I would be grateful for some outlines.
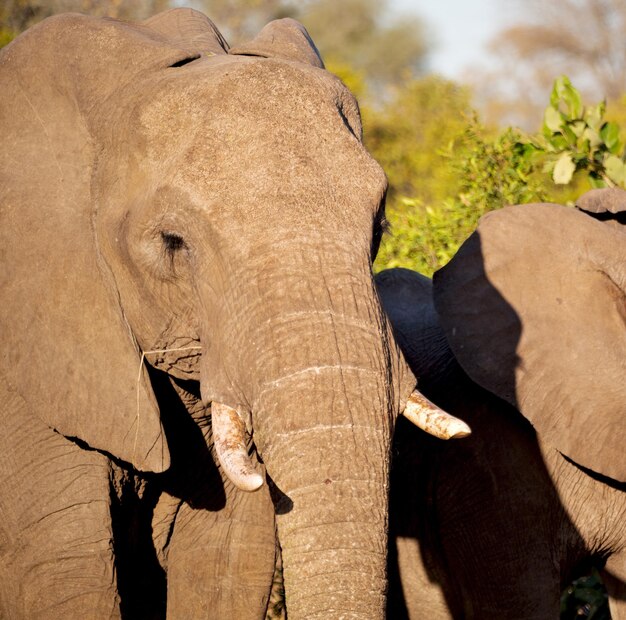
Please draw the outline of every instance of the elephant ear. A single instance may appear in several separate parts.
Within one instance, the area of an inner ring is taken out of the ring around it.
[[[318,50],[304,27],[294,19],[286,18],[269,22],[252,41],[230,49],[230,54],[274,58],[305,63],[323,69],[324,65]]]
[[[176,8],[156,15],[144,21],[143,25],[165,37],[171,44],[183,47],[189,47],[200,52],[219,55],[227,53],[228,49],[227,43],[213,22],[203,14],[195,10],[187,8]]]
[[[619,188],[602,188],[591,190],[582,195],[576,203],[576,207],[582,211],[601,221],[605,221],[617,225],[626,225],[626,191]]]
[[[504,208],[483,217],[477,228],[449,264],[434,275],[434,302],[452,350],[465,371],[477,383],[513,404],[528,418],[542,438],[578,464],[619,481],[626,481],[626,462],[623,451],[626,400],[626,232],[599,222],[576,210],[557,205],[539,204]]]
[[[126,84],[134,85],[151,75],[155,78],[190,56],[190,45],[178,46],[148,27],[75,15],[52,17],[23,34],[0,52],[0,119],[3,129],[3,148],[0,154],[0,185],[2,189],[0,239],[3,267],[0,271],[0,319],[3,338],[1,371],[8,389],[21,394],[31,411],[56,431],[135,465],[138,469],[160,472],[169,466],[169,455],[155,399],[133,331],[126,321],[113,278],[100,253],[94,230],[95,213],[91,193],[91,177],[98,145],[91,128],[98,103],[108,101],[113,111]],[[115,120],[107,117],[108,126],[115,127]]]

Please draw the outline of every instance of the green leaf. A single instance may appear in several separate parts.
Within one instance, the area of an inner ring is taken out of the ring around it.
[[[577,137],[575,133],[571,128],[571,124],[563,124],[562,129],[562,133],[566,140],[569,146],[573,146],[576,145]]]
[[[608,177],[617,185],[624,187],[626,183],[626,166],[622,160],[622,159],[614,155],[609,155],[604,162],[605,170]]]
[[[596,147],[602,143],[602,139],[599,134],[596,130],[589,126],[584,130],[582,136],[583,140],[588,140],[591,147]]]
[[[582,100],[580,94],[573,86],[568,77],[563,75],[556,79],[554,83],[550,99],[551,106],[557,110],[562,102],[567,109],[569,120],[582,118],[583,112]]]
[[[565,78],[568,81],[564,85],[562,97],[569,110],[570,118],[581,118],[583,113],[583,107],[580,93],[574,88],[569,80]]]
[[[554,150],[558,151],[567,150],[569,147],[567,140],[563,135],[557,133],[551,140],[551,144]]]
[[[575,165],[570,154],[566,152],[561,154],[556,163],[553,172],[553,179],[556,184],[568,184],[571,180],[576,169]]]
[[[576,136],[577,137],[581,137],[586,129],[587,125],[585,121],[579,120],[572,123],[571,123],[570,127]]]
[[[619,152],[620,148],[619,128],[617,124],[613,122],[607,122],[602,125],[600,132],[600,136],[604,142],[607,148],[611,153],[616,154]]]
[[[596,174],[593,173],[589,174],[588,179],[590,186],[595,189],[596,188],[602,188],[606,187],[606,184],[604,180],[599,176]]]
[[[585,118],[588,125],[598,131],[600,127],[603,123],[603,119],[606,109],[606,104],[604,101],[599,103],[595,106],[588,107],[585,114]]]
[[[561,76],[554,81],[553,86],[550,97],[550,103],[552,107],[557,108],[560,101],[563,88],[563,82],[566,76]]]
[[[563,118],[561,113],[554,107],[550,106],[545,109],[544,115],[544,124],[551,132],[556,133],[560,131],[563,123]]]

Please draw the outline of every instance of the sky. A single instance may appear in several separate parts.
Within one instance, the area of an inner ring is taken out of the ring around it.
[[[389,6],[397,13],[410,13],[418,15],[425,21],[428,29],[434,39],[434,45],[430,57],[429,68],[434,72],[440,73],[449,78],[462,79],[465,71],[478,64],[485,66],[489,64],[489,52],[485,49],[488,40],[506,25],[502,2],[497,0],[390,0]]]

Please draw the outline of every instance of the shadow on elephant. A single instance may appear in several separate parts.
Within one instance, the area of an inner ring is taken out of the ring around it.
[[[426,396],[470,425],[472,437],[439,446],[399,421],[395,435],[391,493],[390,598],[389,617],[557,619],[562,588],[594,566],[602,570],[614,618],[626,618],[626,500],[623,408],[626,317],[623,251],[626,233],[600,206],[608,201],[606,193],[580,199],[583,206],[592,201],[604,215],[597,219],[582,211],[551,205],[529,205],[507,208],[486,217],[449,265],[436,274],[433,282],[409,270],[391,270],[377,275],[378,288],[400,344]]]

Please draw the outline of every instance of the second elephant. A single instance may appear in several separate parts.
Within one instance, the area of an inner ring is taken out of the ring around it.
[[[511,207],[487,215],[454,259],[431,280],[409,270],[391,270],[377,275],[378,289],[405,354],[419,380],[420,389],[439,405],[470,423],[473,435],[462,442],[436,446],[429,438],[401,424],[397,425],[391,499],[392,575],[390,617],[556,620],[562,588],[594,565],[603,571],[613,619],[626,619],[626,380],[626,234],[616,191],[585,195],[578,210],[546,204]]]

